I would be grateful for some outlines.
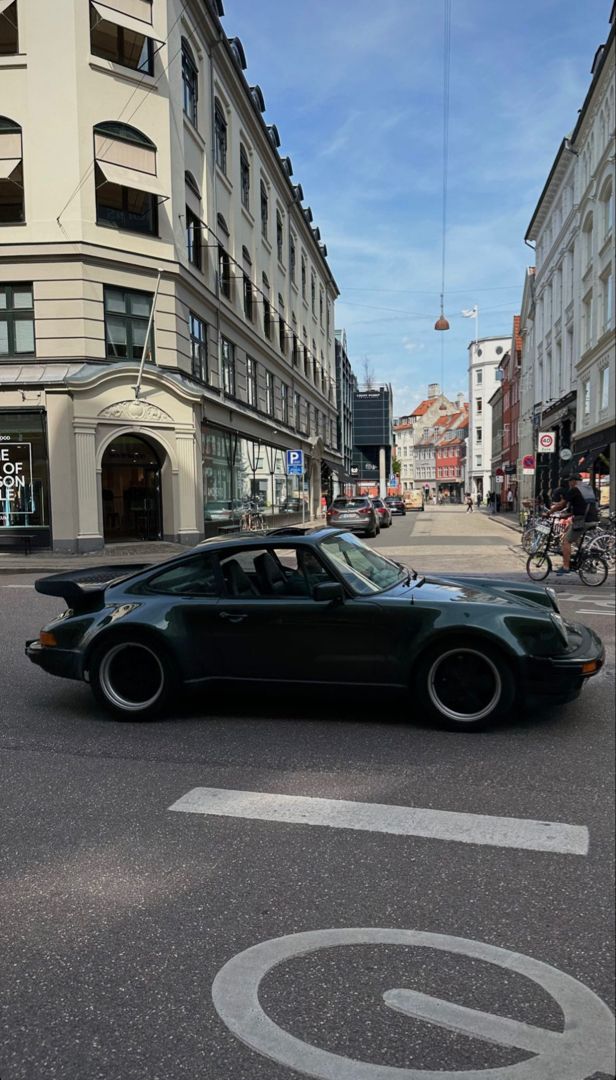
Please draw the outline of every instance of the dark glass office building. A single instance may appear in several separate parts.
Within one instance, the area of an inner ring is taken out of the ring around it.
[[[386,385],[373,389],[356,390],[353,397],[353,456],[351,472],[353,480],[362,488],[371,488],[371,493],[376,494],[373,489],[378,488],[380,479],[384,479],[384,489],[380,494],[385,495],[387,483],[391,471],[393,436],[393,398],[391,386]],[[383,464],[380,450],[385,451]]]

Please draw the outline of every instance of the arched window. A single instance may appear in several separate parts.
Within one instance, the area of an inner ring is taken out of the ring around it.
[[[611,176],[604,184],[601,190],[600,197],[601,219],[601,242],[604,243],[612,232],[614,224],[614,184]]]
[[[198,83],[198,70],[194,55],[186,39],[182,37],[182,70],[183,92],[183,111],[188,118],[196,127],[197,123]]]
[[[24,222],[25,216],[22,151],[22,129],[17,123],[7,117],[0,116],[0,224],[12,224]]]
[[[156,148],[153,142],[140,131],[128,125],[113,121],[97,124],[94,129],[94,150],[97,223],[152,235],[158,235],[158,203],[166,199],[156,172]]]
[[[593,248],[593,216],[590,212],[584,220],[582,232],[582,239],[583,243],[582,250],[582,271],[584,272],[588,266],[592,258]]]
[[[225,175],[227,171],[227,122],[224,109],[220,101],[216,98],[214,110],[215,148],[215,159],[218,166]]]

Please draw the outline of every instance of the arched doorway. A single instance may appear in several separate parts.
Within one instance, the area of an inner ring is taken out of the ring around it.
[[[117,437],[105,450],[102,461],[102,492],[104,537],[107,542],[146,540],[161,540],[161,464],[158,456],[152,445],[143,437],[131,434]]]

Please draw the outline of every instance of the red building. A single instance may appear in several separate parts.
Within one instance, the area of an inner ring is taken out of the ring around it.
[[[522,342],[520,334],[520,316],[514,316],[511,348],[504,356],[499,366],[502,373],[503,426],[501,461],[505,476],[502,497],[511,508],[517,508],[518,497],[517,486],[517,465],[519,454],[519,430]],[[513,492],[513,503],[506,497],[509,490]]]
[[[452,416],[442,418],[442,422],[438,422],[441,428],[435,449],[435,462],[438,494],[441,500],[452,502],[462,502],[463,494],[465,451],[465,440],[468,434],[468,406],[464,405],[463,409]]]

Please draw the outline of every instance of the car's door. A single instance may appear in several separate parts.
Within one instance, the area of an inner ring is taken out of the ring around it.
[[[269,543],[231,552],[221,563],[226,579],[231,576],[228,564],[232,561],[238,564],[253,590],[237,597],[229,587],[219,607],[218,639],[226,677],[238,680],[257,680],[336,684],[384,684],[394,681],[386,623],[386,613],[373,598],[348,596],[341,602],[320,602],[313,598],[312,589],[315,584],[338,580],[311,548],[292,544],[287,537],[278,544]],[[287,588],[269,591],[258,571],[259,561],[266,553],[286,570]]]
[[[150,597],[159,599],[150,609],[157,628],[163,632],[179,663],[184,679],[189,682],[218,677],[221,667],[221,659],[217,637],[219,622],[218,615],[223,583],[217,556],[212,552],[204,551],[158,572],[149,579],[143,588]]]

